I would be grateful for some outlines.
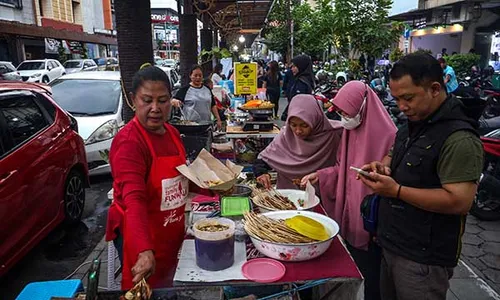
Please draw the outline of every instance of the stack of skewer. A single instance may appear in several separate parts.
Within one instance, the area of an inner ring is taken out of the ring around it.
[[[282,195],[274,189],[264,190],[257,189],[253,189],[252,197],[252,201],[257,205],[272,210],[296,210],[297,208],[295,204],[286,197]]]

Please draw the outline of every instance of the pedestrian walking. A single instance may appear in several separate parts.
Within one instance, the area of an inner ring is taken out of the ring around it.
[[[453,93],[457,90],[459,86],[454,69],[451,66],[447,65],[445,58],[442,57],[438,59],[438,60],[440,64],[443,71],[443,79],[444,83],[446,86],[446,90],[448,94]]]
[[[278,117],[279,104],[281,88],[283,84],[283,79],[279,71],[278,64],[276,61],[271,61],[268,65],[268,69],[264,77],[263,82],[263,89],[265,87],[268,100],[274,104],[274,117]]]

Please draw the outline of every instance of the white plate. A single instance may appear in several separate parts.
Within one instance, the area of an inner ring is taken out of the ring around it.
[[[304,207],[300,207],[299,203],[298,202],[299,199],[306,200],[306,192],[301,190],[287,189],[278,189],[277,192],[286,197],[295,204],[295,205],[299,211],[306,210],[311,210],[315,207],[320,203],[320,199],[316,196],[315,197],[313,203],[308,203],[308,205]],[[259,205],[254,202],[253,202],[259,209],[262,213],[273,211],[278,211],[278,209],[275,209],[266,207]]]

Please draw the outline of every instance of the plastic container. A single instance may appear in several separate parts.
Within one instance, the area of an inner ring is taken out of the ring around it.
[[[234,236],[235,230],[235,224],[232,220],[225,218],[206,218],[198,221],[193,225],[193,229],[195,238],[195,242],[196,262],[197,266],[205,270],[212,271],[218,271],[226,269],[232,266],[234,262],[234,244],[235,240]],[[214,232],[200,230],[199,228],[208,225],[224,225],[229,227],[228,229]]]
[[[244,213],[245,212],[249,212],[250,210],[250,205],[248,197],[223,197],[221,203],[221,215],[224,217],[230,217],[239,216],[241,217]]]

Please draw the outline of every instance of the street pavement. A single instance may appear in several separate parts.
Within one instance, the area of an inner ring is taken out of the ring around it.
[[[479,220],[473,216],[468,215],[467,222],[463,239],[462,258],[469,266],[495,290],[500,294],[500,221],[483,221]]]
[[[0,300],[13,300],[28,283],[37,281],[60,280],[68,276],[91,254],[102,239],[105,228],[109,204],[106,193],[111,189],[112,181],[110,176],[91,177],[91,188],[86,190],[86,199],[84,211],[81,222],[73,226],[60,225],[36,246],[6,274],[0,280]],[[88,265],[83,268],[88,269]]]

